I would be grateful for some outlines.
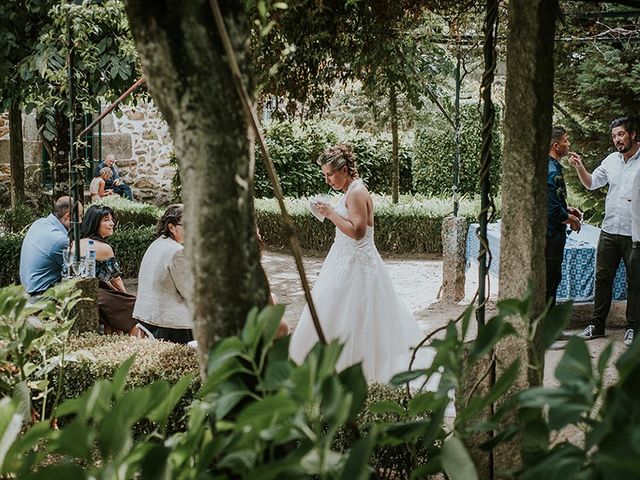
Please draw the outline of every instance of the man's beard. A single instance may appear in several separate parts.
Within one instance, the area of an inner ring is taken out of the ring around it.
[[[616,147],[620,154],[621,153],[627,153],[631,148],[631,143],[627,144],[623,143],[621,144],[616,144]]]

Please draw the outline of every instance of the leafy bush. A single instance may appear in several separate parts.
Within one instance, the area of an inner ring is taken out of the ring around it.
[[[144,227],[135,229],[132,228],[116,230],[113,236],[109,238],[109,242],[112,247],[121,267],[124,277],[137,278],[142,258],[147,249],[154,239],[155,227]]]
[[[19,265],[22,241],[24,237],[24,234],[13,233],[4,235],[0,234],[0,287],[3,286],[19,282]]]
[[[136,228],[156,225],[163,212],[164,211],[154,205],[140,202],[132,201],[122,197],[112,197],[108,196],[102,198],[97,204],[108,206],[114,210],[118,229],[132,228]]]
[[[398,205],[393,205],[389,197],[374,195],[375,215],[375,242],[378,249],[383,252],[404,253],[442,253],[441,232],[442,219],[452,212],[451,200],[447,199],[402,196]],[[331,222],[327,221],[321,223],[310,214],[307,208],[307,200],[303,199],[287,199],[286,206],[293,219],[302,248],[315,251],[326,251],[332,245],[335,229]],[[257,199],[256,204],[257,222],[265,241],[269,247],[283,248],[287,246],[286,232],[279,211],[277,203],[274,199]],[[479,202],[474,200],[461,199],[459,214],[471,219],[476,216],[479,210]]]
[[[290,197],[303,197],[329,191],[316,160],[325,147],[338,143],[347,143],[352,147],[357,159],[360,176],[365,180],[372,191],[382,194],[391,194],[391,137],[385,134],[375,135],[362,131],[346,128],[331,122],[323,121],[303,124],[297,122],[271,123],[266,130],[267,145],[281,183],[284,195]],[[401,166],[400,179],[400,193],[412,193],[411,168],[411,151],[406,141],[401,145],[399,156]],[[255,195],[259,198],[273,196],[273,190],[263,165],[261,150],[256,148],[256,159]]]
[[[0,211],[0,225],[5,232],[19,232],[23,230],[39,217],[39,213],[35,210],[24,204],[22,204],[15,207]]]
[[[430,112],[422,118],[415,133],[412,169],[414,188],[417,193],[433,196],[450,194],[452,190],[453,174],[453,165],[456,150],[454,132],[441,113]],[[461,144],[458,194],[463,195],[479,195],[479,173],[481,142],[481,116],[477,105],[471,105],[461,108]],[[491,184],[491,193],[496,194],[499,189],[502,166],[502,145],[499,116],[498,114],[491,148],[492,162],[489,172]]]

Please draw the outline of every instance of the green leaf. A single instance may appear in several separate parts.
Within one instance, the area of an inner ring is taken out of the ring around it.
[[[556,378],[562,383],[570,384],[583,383],[591,383],[593,379],[591,357],[588,349],[584,340],[574,336],[569,339],[563,356],[557,366],[555,372]]]
[[[428,373],[428,369],[418,369],[409,371],[401,372],[393,376],[389,383],[394,386],[399,386],[410,382],[414,380],[423,376]]]
[[[362,409],[366,401],[368,393],[368,388],[366,380],[363,373],[361,364],[356,364],[338,373],[341,384],[352,394],[352,400],[350,410],[347,421],[353,420]]]
[[[441,454],[441,460],[443,468],[447,475],[452,480],[477,480],[478,476],[475,466],[463,442],[455,436],[452,436],[444,443]]]
[[[372,404],[368,407],[368,412],[376,414],[386,414],[391,413],[399,415],[403,417],[406,413],[405,409],[397,403],[392,401],[379,401]]]
[[[165,426],[169,416],[177,404],[190,386],[194,376],[191,374],[182,377],[171,388],[166,396],[162,398],[160,404],[150,412],[147,416],[150,420],[159,424],[163,428]]]
[[[0,472],[3,468],[6,454],[17,438],[20,432],[24,418],[19,412],[20,408],[17,402],[7,397],[5,397],[0,400]]]
[[[520,359],[516,359],[511,364],[497,379],[495,383],[484,396],[473,396],[467,407],[462,409],[458,414],[459,420],[463,418],[471,418],[475,415],[491,405],[504,395],[513,384],[517,377],[520,371]]]
[[[416,395],[411,398],[408,405],[409,414],[413,416],[418,416],[426,414],[437,407],[440,403],[440,399],[436,399],[433,392],[424,392]]]
[[[562,331],[568,326],[573,308],[573,302],[568,302],[563,304],[558,304],[551,309],[543,319],[542,329],[542,333],[545,349],[548,349],[559,337]]]
[[[483,326],[479,327],[477,338],[473,343],[469,357],[471,361],[475,361],[490,351],[501,338],[514,333],[513,327],[509,324],[505,322],[501,316],[497,316],[490,319],[488,323]]]
[[[113,388],[113,394],[116,399],[120,398],[122,394],[126,380],[135,360],[135,353],[125,361],[116,371],[113,376],[112,384]]]
[[[375,445],[376,435],[373,433],[364,438],[359,439],[354,446],[350,450],[348,458],[339,480],[366,480],[370,478],[372,471],[368,464],[368,460],[372,450]]]

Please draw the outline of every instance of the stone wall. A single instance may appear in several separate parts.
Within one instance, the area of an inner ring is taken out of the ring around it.
[[[168,127],[152,103],[140,103],[135,106],[124,106],[107,116],[102,122],[102,159],[108,154],[113,154],[123,180],[131,186],[135,199],[159,205],[166,205],[172,202],[171,182],[176,170],[169,163],[173,148],[169,134]],[[25,177],[29,195],[39,195],[39,187],[41,180],[39,172],[42,159],[41,144],[37,138],[37,131],[34,116],[30,115],[23,118],[23,132],[25,147]],[[8,205],[9,179],[9,134],[7,113],[2,113],[0,117],[0,203]],[[98,157],[98,127],[94,131],[94,156]],[[91,178],[85,180],[87,187]]]

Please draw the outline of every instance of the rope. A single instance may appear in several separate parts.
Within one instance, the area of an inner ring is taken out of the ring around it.
[[[244,85],[235,53],[217,0],[209,0],[215,21],[226,53],[229,66],[237,93],[242,103],[248,120],[254,130],[262,151],[264,163],[280,208],[286,231],[289,245],[293,254],[313,323],[320,342],[326,344],[326,339],[319,321],[304,268],[299,240],[296,234],[293,222],[285,207],[282,189],[265,141],[253,104]]]

